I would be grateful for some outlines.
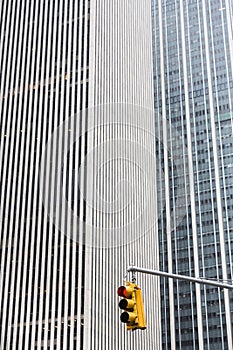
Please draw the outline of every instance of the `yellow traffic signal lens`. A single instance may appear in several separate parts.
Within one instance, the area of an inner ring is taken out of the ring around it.
[[[133,309],[135,304],[135,301],[131,299],[122,299],[119,303],[119,307],[122,309]]]

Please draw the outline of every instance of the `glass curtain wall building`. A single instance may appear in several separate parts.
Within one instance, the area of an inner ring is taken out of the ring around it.
[[[0,277],[0,348],[6,350],[59,349],[161,349],[158,280],[153,277],[138,276],[138,284],[143,287],[147,311],[147,330],[143,332],[126,332],[119,319],[117,289],[123,282],[123,276],[130,263],[152,268],[158,268],[158,254],[156,210],[156,172],[154,158],[155,141],[153,108],[154,104],[153,87],[151,4],[150,0],[66,0],[2,0],[0,4],[0,158],[1,204],[0,253],[1,264]]]
[[[233,13],[233,2],[229,0],[189,0],[185,1],[167,0],[152,0],[153,22],[154,70],[155,122],[159,137],[156,144],[157,155],[163,167],[161,173],[158,177],[159,202],[163,204],[163,212],[158,225],[160,248],[160,269],[164,271],[231,282],[233,278],[233,116],[232,108],[233,96],[233,37],[232,33]],[[218,288],[195,285],[174,281],[161,281],[162,349],[232,349],[233,303],[233,293]]]

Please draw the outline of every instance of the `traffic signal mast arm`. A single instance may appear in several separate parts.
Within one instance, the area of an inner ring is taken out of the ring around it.
[[[124,298],[119,301],[119,307],[124,311],[121,315],[121,322],[125,323],[127,330],[146,329],[146,324],[144,308],[141,289],[136,284],[135,272],[139,272],[147,274],[170,278],[206,285],[209,285],[221,288],[224,288],[233,290],[233,285],[216,281],[205,279],[176,274],[161,271],[142,268],[133,265],[129,267],[127,271],[132,273],[132,282],[126,282],[126,286],[122,286],[118,288],[118,296]]]
[[[205,285],[209,285],[233,290],[233,285],[216,281],[205,279],[200,277],[198,278],[182,275],[165,272],[137,267],[138,266],[130,266],[127,271],[130,272],[134,273],[135,272],[139,272],[147,274],[159,276],[176,279],[179,280],[184,280],[184,281],[196,283]]]

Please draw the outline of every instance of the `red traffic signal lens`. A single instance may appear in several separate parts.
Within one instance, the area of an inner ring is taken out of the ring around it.
[[[118,296],[122,297],[126,297],[126,288],[124,286],[120,286],[117,291]]]
[[[128,298],[132,298],[132,294],[134,290],[135,289],[131,286],[121,286],[119,287],[117,292],[118,296]]]

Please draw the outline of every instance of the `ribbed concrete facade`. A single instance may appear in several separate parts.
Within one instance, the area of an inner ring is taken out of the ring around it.
[[[232,106],[233,98],[233,37],[232,32],[233,4],[231,0],[222,1],[218,0],[186,1],[153,0],[153,20],[155,111],[156,130],[160,137],[156,149],[163,171],[157,176],[158,202],[163,204],[164,210],[158,225],[160,248],[160,269],[169,272],[232,282],[233,253],[233,186],[232,158],[233,150],[232,128],[233,122]],[[162,349],[232,349],[233,303],[232,292],[218,288],[193,285],[182,282],[164,280],[161,285],[162,325]]]
[[[148,329],[142,332],[127,332],[120,322],[116,290],[123,282],[123,276],[129,263],[151,268],[158,268],[158,251],[157,232],[155,139],[153,110],[154,102],[153,89],[151,6],[150,0],[70,1],[33,1],[3,0],[0,4],[0,26],[1,30],[0,53],[0,112],[1,134],[0,144],[1,208],[1,269],[0,292],[1,314],[0,345],[3,350],[40,349],[161,349],[159,286],[156,278],[138,276],[138,282],[144,292]]]

